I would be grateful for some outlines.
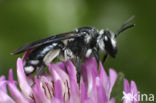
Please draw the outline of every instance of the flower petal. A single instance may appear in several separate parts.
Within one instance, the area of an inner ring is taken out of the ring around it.
[[[16,82],[13,78],[13,70],[11,68],[9,71],[8,80],[16,85],[17,85],[17,80]]]
[[[50,102],[44,93],[45,92],[41,89],[39,79],[38,81],[37,76],[35,76],[35,83],[36,83],[33,88],[33,95],[36,103],[50,103]]]
[[[11,68],[9,71],[9,75],[8,79],[9,77],[8,86],[9,90],[11,94],[17,103],[21,103],[21,102],[24,103],[28,103],[28,101],[24,96],[18,89],[16,85],[17,85],[17,82],[13,80],[13,71]],[[24,102],[22,102],[22,101],[23,101]]]
[[[108,101],[108,97],[107,99],[106,93],[103,87],[101,86],[97,86],[97,99],[98,103],[107,103]]]
[[[109,98],[113,87],[115,83],[117,78],[117,74],[115,70],[111,69],[109,69],[109,80],[110,82],[109,93],[108,92],[109,96]]]
[[[100,61],[100,67],[99,65],[100,69],[100,74],[99,75],[101,82],[103,85],[106,91],[107,90],[109,89],[109,82],[107,74],[104,68],[103,67],[102,63]]]
[[[72,62],[71,61],[67,61],[66,64],[67,69],[69,76],[70,81],[74,82],[75,83],[76,83],[75,87],[77,85],[78,87],[77,83],[76,70],[76,69]]]
[[[80,97],[79,88],[77,82],[76,72],[76,68],[75,67],[71,61],[67,61],[66,64],[67,70],[69,75],[70,83],[70,95],[71,93],[70,97],[71,96],[70,100],[72,101],[70,102],[79,103],[80,103]]]
[[[8,83],[8,87],[11,94],[16,102],[17,103],[30,103],[28,101],[23,95],[17,88],[15,84],[15,83],[9,81]],[[25,87],[25,89],[26,89],[26,88]]]
[[[111,98],[108,103],[116,103],[116,99],[115,98]]]
[[[69,89],[70,87],[69,82],[69,78],[67,74],[66,72],[65,74],[65,71],[59,68],[56,64],[51,64],[53,65],[49,65],[49,70],[52,76],[54,82],[58,81],[58,79],[61,83],[62,87],[62,92],[63,90],[62,95],[64,95],[65,101],[68,99],[69,99],[70,94],[69,93]]]
[[[94,73],[93,74],[94,70],[92,69],[91,69],[87,66],[86,65],[87,77],[87,82],[88,80],[87,88],[87,92],[88,98],[90,98],[92,102],[93,100],[93,103],[97,103],[97,90],[96,85],[100,84],[99,81],[99,79],[96,79],[96,77]],[[97,80],[98,80],[98,81],[97,82]]]
[[[62,90],[61,82],[59,80],[54,83],[55,85],[55,91],[54,92],[55,98],[60,99],[58,100],[63,101],[63,97]]]
[[[88,84],[87,76],[87,72],[85,64],[82,64],[81,76],[82,80],[80,80],[80,82],[84,82],[86,87]]]
[[[52,82],[52,79],[50,75],[42,75],[42,77],[41,75],[39,79],[41,88],[43,89],[45,94],[49,100],[50,100],[53,95],[54,97],[53,93],[54,95],[53,91],[54,87],[54,82]]]
[[[131,81],[131,93],[133,93],[135,97],[136,100],[134,100],[134,103],[138,103],[138,92],[136,84],[134,81]]]
[[[61,69],[59,68],[61,67],[57,67],[59,66],[55,64],[51,64],[50,66],[49,64],[49,70],[54,80],[54,81],[61,80],[62,82],[66,82],[66,80],[69,80],[68,75],[65,73],[66,72]]]
[[[97,68],[98,70],[97,66],[98,68],[96,60],[93,56],[93,58],[85,58],[85,63],[86,67],[90,69],[90,70],[94,72],[92,72],[93,74],[93,75],[97,76]]]
[[[65,64],[62,62],[58,62],[60,63],[56,63],[56,64],[58,67],[66,72]]]
[[[58,99],[56,98],[52,98],[51,103],[65,103],[63,102],[62,102]],[[67,103],[67,102],[66,101],[66,103]]]
[[[124,79],[124,89],[125,93],[130,93],[131,90],[130,89],[129,83],[127,79]]]
[[[15,101],[5,92],[0,90],[0,103],[15,103]]]
[[[85,101],[87,98],[87,91],[84,83],[82,81],[80,86],[81,92],[81,103],[85,103]]]
[[[2,92],[7,93],[6,82],[5,76],[1,76],[0,79],[0,91],[4,91]]]
[[[49,98],[47,99],[52,99],[50,98],[55,95],[52,94],[54,94],[53,92],[54,86],[54,82],[52,81],[53,79],[51,78],[53,77],[47,74],[43,74],[45,75],[40,76],[39,81],[40,81],[40,85],[42,85],[41,88],[43,88],[46,96]]]
[[[0,76],[0,82],[7,80],[5,78],[5,76]]]
[[[19,83],[19,85],[22,91],[26,97],[30,99],[30,97],[32,94],[32,90],[30,86],[27,81],[26,76],[24,72],[22,60],[21,58],[18,58],[17,63],[17,75]],[[25,90],[25,88],[26,88],[26,89]]]

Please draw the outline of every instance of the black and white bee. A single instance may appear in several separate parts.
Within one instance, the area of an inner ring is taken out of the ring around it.
[[[45,70],[46,66],[47,66],[53,61],[57,58],[63,61],[71,60],[75,61],[76,68],[80,68],[81,62],[81,60],[80,60],[82,56],[91,57],[92,55],[95,56],[97,62],[98,64],[100,59],[99,55],[99,51],[102,51],[104,54],[103,60],[104,62],[108,55],[112,56],[110,57],[115,57],[117,53],[117,46],[116,39],[119,34],[125,30],[129,28],[134,27],[134,24],[133,24],[126,26],[133,18],[134,17],[132,17],[127,20],[115,34],[107,30],[101,29],[103,30],[98,30],[92,27],[84,27],[78,28],[73,31],[65,33],[59,34],[43,39],[26,44],[12,53],[13,54],[17,54],[21,53],[25,51],[30,51],[31,49],[31,52],[27,58],[26,57],[26,61],[24,65],[24,69],[26,74],[30,74],[37,70],[37,74],[38,76],[42,74]]]

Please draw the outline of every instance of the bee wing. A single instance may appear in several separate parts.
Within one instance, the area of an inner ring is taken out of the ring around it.
[[[31,49],[44,45],[50,43],[59,41],[72,38],[80,37],[82,34],[80,33],[78,33],[74,31],[73,32],[63,33],[64,34],[59,34],[46,38],[39,40],[26,44],[20,48],[12,52],[11,54],[18,54]]]

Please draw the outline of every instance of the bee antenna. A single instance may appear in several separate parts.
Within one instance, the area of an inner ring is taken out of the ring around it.
[[[126,26],[129,22],[133,20],[135,16],[131,16],[121,27],[115,34],[115,38],[116,37],[122,32],[126,30],[135,26],[135,24],[133,24]]]

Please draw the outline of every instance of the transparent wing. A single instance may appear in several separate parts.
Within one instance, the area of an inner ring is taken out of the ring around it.
[[[59,41],[67,39],[74,38],[82,36],[82,34],[80,33],[78,33],[74,31],[73,32],[63,33],[64,34],[59,34],[46,38],[32,42],[24,45],[11,53],[12,54],[18,54],[31,49],[34,48],[44,45],[50,43]]]

